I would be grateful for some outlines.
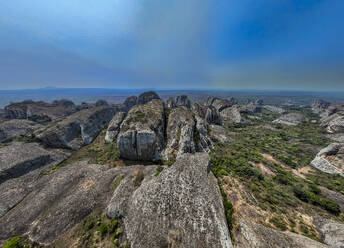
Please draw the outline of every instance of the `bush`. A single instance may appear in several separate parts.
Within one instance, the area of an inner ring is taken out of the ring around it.
[[[104,235],[108,232],[108,228],[107,225],[103,224],[102,224],[99,229],[100,233],[103,235]]]
[[[287,230],[287,227],[285,222],[281,216],[275,217],[277,216],[270,218],[269,221],[271,223],[276,227],[283,231]]]
[[[325,199],[327,198],[323,199],[320,202],[321,207],[333,214],[335,215],[339,215],[341,211],[340,212],[340,208],[339,205],[335,202],[329,199]]]
[[[88,219],[86,223],[88,229],[92,229],[94,226],[94,221],[92,219]]]
[[[16,236],[18,237],[15,237],[9,240],[3,247],[4,248],[21,248],[22,246],[21,247],[19,243],[20,241],[20,237]]]

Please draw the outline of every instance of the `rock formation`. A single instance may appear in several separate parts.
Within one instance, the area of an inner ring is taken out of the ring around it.
[[[152,161],[161,160],[161,153],[164,147],[165,118],[164,115],[164,105],[162,101],[157,99],[153,99],[147,103],[134,106],[129,112],[121,125],[121,129],[117,139],[117,144],[120,150],[121,157],[132,160]]]
[[[263,108],[265,108],[265,109],[274,113],[283,114],[287,112],[282,108],[275,106],[268,105],[264,105]]]
[[[124,119],[126,115],[126,113],[124,112],[118,112],[111,121],[107,129],[105,140],[106,142],[110,143],[114,142],[117,138],[117,136],[120,131],[120,126]]]
[[[240,108],[236,105],[234,106],[223,109],[220,113],[221,118],[229,121],[235,123],[239,123],[243,120],[242,119],[240,112]]]
[[[228,248],[232,246],[224,214],[220,191],[217,184],[217,180],[209,170],[209,157],[205,154],[184,154],[170,167],[163,170],[158,177],[154,177],[150,179],[143,180],[140,187],[135,190],[128,196],[128,186],[124,182],[117,188],[107,209],[107,215],[111,218],[122,216],[125,226],[127,237],[133,247],[141,248],[150,247],[192,247],[196,248],[209,247],[221,247]],[[119,203],[116,199],[122,199],[126,199],[126,203]]]
[[[314,160],[311,162],[311,166],[323,172],[331,174],[339,174],[343,176],[344,176],[344,168],[343,164],[344,160],[344,144],[342,143],[333,143],[328,146],[320,151],[316,156]]]
[[[176,107],[175,99],[172,97],[170,97],[167,101],[167,106],[168,108],[172,108]]]
[[[127,111],[131,109],[135,104],[136,106],[137,98],[136,96],[131,96],[127,98],[126,99],[123,104],[124,104],[124,107],[125,105]]]
[[[11,139],[15,137],[22,136],[28,136],[32,134],[35,131],[43,127],[43,125],[41,125],[35,122],[23,119],[15,119],[6,121],[0,123],[0,141],[2,141],[6,139]]]
[[[288,125],[290,126],[297,125],[301,123],[307,122],[308,120],[305,116],[299,113],[291,113],[283,115],[277,119],[273,121],[273,123],[280,124]]]
[[[178,96],[176,100],[176,104],[175,102],[176,107],[184,106],[188,108],[191,108],[191,102],[186,95],[180,95],[182,96]]]
[[[154,99],[160,99],[160,98],[155,92],[151,91],[147,92],[145,92],[139,95],[139,97],[137,99],[137,103],[138,105],[143,104],[145,104],[149,102]]]
[[[98,100],[95,104],[96,107],[105,106],[109,106],[108,102],[104,100]]]
[[[219,113],[215,107],[213,106],[208,106],[206,111],[205,118],[205,119],[208,124],[212,124],[221,125],[222,123],[222,121]]]
[[[344,224],[342,223],[336,222],[329,219],[321,218],[316,218],[314,221],[315,225],[323,239],[325,244],[327,244],[331,247],[336,248],[340,248],[344,247]]]

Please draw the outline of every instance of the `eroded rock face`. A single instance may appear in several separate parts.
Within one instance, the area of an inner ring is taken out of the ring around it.
[[[278,247],[285,248],[299,247],[308,248],[329,248],[328,246],[313,240],[304,236],[289,232],[290,231],[283,232],[268,228],[260,224],[255,223],[244,219],[240,219],[239,222],[240,226],[240,230],[235,233],[236,240],[235,247],[238,248],[247,248],[251,247],[262,248]]]
[[[287,112],[282,108],[275,106],[268,105],[264,105],[263,108],[267,109],[267,110],[272,112],[274,113],[283,114]]]
[[[240,108],[236,105],[231,107],[223,109],[220,113],[221,118],[222,118],[234,123],[240,123],[242,119],[241,116],[239,109]]]
[[[127,198],[127,203],[117,204],[111,201],[108,207],[107,215],[112,218],[122,215],[124,223],[127,237],[133,247],[141,248],[150,247],[154,248],[163,247],[200,248],[211,247],[232,247],[231,241],[225,219],[221,196],[216,179],[209,169],[209,158],[207,154],[195,153],[197,154],[184,154],[171,166],[163,170],[160,175],[149,180],[144,180],[139,188],[133,191],[131,195]],[[123,197],[116,190],[112,199],[120,199]],[[121,211],[123,204],[127,207],[124,212]],[[118,190],[120,192],[120,187],[127,187],[122,182]]]
[[[277,119],[273,121],[273,123],[277,123],[286,125],[293,126],[297,125],[301,123],[307,122],[308,120],[304,115],[297,113],[288,113],[290,114],[286,114]]]
[[[172,97],[170,97],[167,101],[167,106],[168,108],[172,108],[176,107],[175,99]]]
[[[317,99],[313,102],[312,107],[312,111],[317,114],[318,114],[323,117],[327,116],[327,115],[326,111],[331,104],[328,102],[321,99]]]
[[[206,122],[209,124],[216,124],[221,125],[222,123],[222,121],[219,112],[217,110],[214,106],[209,106],[206,111],[205,118]]]
[[[213,143],[210,137],[208,132],[209,128],[209,126],[205,121],[205,120],[198,115],[195,115],[196,125],[196,130],[197,134],[194,134],[194,139],[196,146],[196,151],[199,152],[204,152],[209,153],[211,148],[213,147]]]
[[[218,112],[220,112],[224,109],[232,106],[231,102],[230,101],[225,99],[215,98],[212,102],[212,104],[211,105],[215,107]]]
[[[204,119],[206,115],[206,109],[208,108],[203,105],[198,104],[200,103],[195,102],[193,103],[191,108],[194,114],[199,116],[200,117]]]
[[[212,142],[229,143],[233,140],[230,139],[226,129],[224,127],[217,125],[210,125],[210,138],[214,141]]]
[[[178,96],[176,100],[176,106],[178,107],[183,106],[187,108],[191,108],[191,102],[186,95],[180,95],[182,96]]]
[[[340,248],[344,247],[344,224],[342,223],[336,222],[329,219],[319,218],[315,218],[314,223],[320,234],[325,243],[334,248]]]
[[[194,139],[195,122],[191,111],[185,107],[178,107],[173,109],[169,115],[168,120],[166,131],[167,135],[167,142],[165,152],[165,159],[168,160],[179,156],[184,153],[195,153],[196,149]]]
[[[149,102],[154,99],[159,99],[161,98],[157,95],[158,94],[152,91],[148,91],[150,92],[145,92],[139,95],[139,97],[137,99],[137,103],[138,105],[143,104],[145,104]]]
[[[342,143],[333,143],[328,146],[320,151],[316,156],[314,160],[311,162],[311,166],[323,172],[330,174],[338,174],[342,176],[344,176],[344,144]]]
[[[161,160],[161,153],[164,147],[164,132],[165,128],[164,105],[161,100],[154,99],[148,103],[134,106],[128,113],[121,126],[121,130],[117,139],[117,144],[120,151],[121,157],[132,160],[154,161]]]
[[[15,119],[6,121],[0,123],[0,141],[7,139],[10,139],[19,136],[32,134],[34,131],[39,129],[43,127],[43,126],[35,122],[27,120],[21,119]]]
[[[130,110],[135,104],[136,106],[137,98],[136,96],[131,96],[127,98],[124,102],[125,103],[123,103],[127,110]]]
[[[261,113],[262,111],[262,106],[260,105],[256,105],[252,102],[249,103],[245,105],[240,106],[240,112],[250,114]]]
[[[61,121],[37,135],[44,145],[55,148],[61,148],[78,149],[84,145],[90,144],[99,133],[103,129],[105,124],[112,119],[116,111],[113,107],[95,107],[94,108],[82,110],[72,115]]]
[[[111,121],[109,125],[106,133],[105,140],[106,142],[110,143],[114,142],[117,138],[117,136],[120,131],[120,126],[124,119],[126,115],[126,113],[124,112],[118,112]]]
[[[330,133],[338,133],[336,132],[344,133],[344,113],[337,113],[322,119],[320,126],[327,128],[325,129]]]

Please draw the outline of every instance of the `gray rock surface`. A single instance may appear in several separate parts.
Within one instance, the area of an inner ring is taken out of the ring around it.
[[[47,150],[34,143],[23,143],[15,142],[7,145],[7,146],[0,148],[0,217],[1,217],[28,195],[31,189],[45,170],[50,170],[55,165],[67,158],[71,154],[57,150]]]
[[[211,106],[214,106],[218,112],[220,112],[224,109],[232,106],[231,102],[230,101],[226,99],[214,98],[211,104]]]
[[[194,114],[199,116],[200,117],[204,119],[206,115],[206,111],[207,107],[196,102],[193,103],[191,108]]]
[[[223,109],[220,113],[221,118],[229,121],[235,123],[240,123],[242,121],[242,117],[241,116],[239,107],[236,105],[233,106],[228,108]]]
[[[343,248],[344,246],[344,224],[342,223],[336,222],[329,219],[321,218],[317,218],[313,221],[317,229],[325,243],[334,248]]]
[[[111,198],[113,192],[112,185],[116,177],[121,176],[125,177],[132,170],[137,167],[121,167],[110,169],[107,166],[101,165],[88,164],[86,160],[61,168],[51,175],[45,175],[39,178],[36,182],[30,193],[5,215],[1,218],[0,233],[0,242],[12,237],[25,234],[31,240],[43,245],[47,245],[51,244],[69,230],[81,221],[96,209],[104,209]]]
[[[121,199],[122,197],[116,190],[112,199],[108,207],[107,215],[112,218],[122,216],[124,223],[127,237],[130,242],[132,247],[141,248],[175,247],[186,248],[232,247],[231,241],[225,219],[221,196],[216,179],[209,169],[209,158],[207,154],[195,153],[197,154],[184,154],[171,166],[163,170],[160,175],[149,180],[144,180],[141,185],[130,196],[126,196],[127,203],[118,204],[115,199]],[[121,192],[126,195],[127,191],[123,189]],[[123,213],[122,209],[126,209]]]
[[[150,92],[145,92],[139,95],[139,97],[137,99],[137,103],[138,105],[143,104],[145,104],[149,102],[154,99],[159,99],[161,98],[157,95],[158,94],[152,91],[148,91]]]
[[[187,108],[191,108],[191,102],[186,95],[180,95],[182,96],[178,96],[176,99],[176,105],[175,103],[176,107],[178,107],[183,106]]]
[[[241,113],[253,114],[257,113],[261,113],[262,111],[262,106],[260,105],[256,105],[252,102],[249,103],[244,105],[241,105],[239,109]]]
[[[120,151],[121,157],[132,160],[152,161],[161,160],[161,152],[163,151],[165,139],[164,138],[165,125],[164,106],[163,102],[160,100],[154,99],[146,104],[136,105],[129,112],[121,125],[121,129],[117,139],[117,145]]]
[[[126,106],[127,111],[131,109],[135,104],[136,106],[137,98],[136,96],[131,96],[127,98],[126,99],[123,104],[124,104],[125,108]]]
[[[282,114],[287,113],[285,112],[287,111],[282,108],[276,106],[268,105],[264,105],[263,108],[274,113]]]
[[[344,133],[344,113],[337,113],[322,119],[321,122],[320,126],[323,127],[325,127],[328,132],[331,133]]]
[[[95,104],[96,107],[105,106],[109,106],[108,102],[104,100],[97,100]]]
[[[60,100],[54,100],[52,103],[53,106],[59,106],[67,108],[70,107],[75,107],[75,104],[71,101],[67,99],[62,99]]]
[[[168,117],[168,121],[166,129],[167,137],[167,142],[166,147],[164,152],[165,156],[165,160],[173,159],[185,153],[196,153],[196,148],[194,138],[195,122],[191,111],[185,107],[177,107],[172,110]]]
[[[36,135],[42,142],[46,146],[54,148],[61,148],[78,149],[84,145],[90,144],[104,127],[105,124],[112,119],[116,111],[113,107],[93,107],[95,108],[85,109],[74,114],[69,116],[65,119],[48,128],[42,132]]]
[[[213,147],[213,143],[208,132],[209,128],[209,126],[205,121],[205,120],[198,115],[195,115],[196,125],[196,129],[198,134],[194,135],[194,138],[196,146],[196,151],[198,152],[202,152],[209,153],[211,148]]]
[[[338,174],[342,176],[344,176],[344,144],[342,143],[333,143],[328,146],[320,151],[316,156],[314,160],[311,162],[311,166],[323,172],[330,174]]]
[[[35,122],[23,119],[15,119],[6,121],[0,123],[0,141],[7,139],[10,139],[18,136],[29,135],[33,133],[34,131],[39,129],[43,127],[43,126]]]
[[[328,102],[321,99],[317,99],[313,102],[312,107],[313,114],[314,113],[318,114],[322,117],[328,116],[328,113],[326,111],[331,104]]]
[[[126,115],[126,113],[124,112],[117,112],[113,119],[111,121],[109,125],[106,133],[105,140],[106,142],[110,143],[114,142],[117,138],[117,136],[120,131],[120,126],[124,119]]]
[[[240,230],[234,233],[236,242],[235,245],[236,248],[249,248],[253,247],[258,248],[273,248],[277,247],[282,248],[294,248],[298,247],[307,248],[329,248],[329,246],[318,242],[304,236],[293,233],[288,231],[284,232],[278,231],[264,226],[251,221],[248,221],[244,219],[239,219]]]
[[[224,127],[217,125],[210,125],[210,137],[212,140],[212,141],[216,143],[216,142],[225,143],[229,143],[233,140],[230,139],[226,129]]]
[[[303,115],[299,113],[291,113],[283,115],[277,119],[273,121],[273,123],[287,125],[292,126],[300,124],[308,121],[308,119]]]

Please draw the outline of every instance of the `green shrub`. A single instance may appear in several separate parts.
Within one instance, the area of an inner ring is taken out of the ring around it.
[[[3,247],[4,248],[21,248],[22,246],[21,247],[19,243],[20,241],[20,237],[16,236],[18,237],[15,237],[9,240]]]
[[[88,219],[86,223],[88,229],[92,229],[94,226],[94,221],[92,219]]]
[[[108,228],[107,225],[103,224],[102,224],[99,229],[100,233],[103,235],[104,235],[108,232]]]
[[[287,227],[285,222],[281,216],[276,216],[269,219],[270,224],[271,223],[276,227],[283,231],[287,230]]]

